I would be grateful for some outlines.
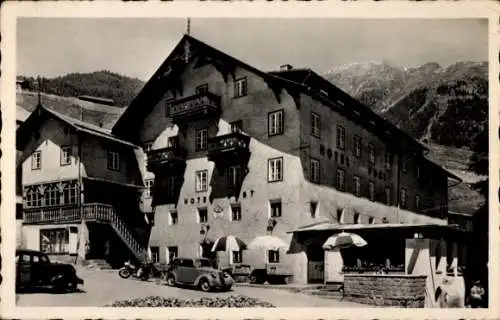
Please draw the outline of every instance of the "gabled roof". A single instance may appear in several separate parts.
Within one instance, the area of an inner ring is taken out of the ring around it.
[[[209,45],[188,35],[184,35],[180,41],[142,89],[113,127],[113,133],[123,137],[130,133],[132,129],[138,129],[140,120],[147,116],[161,98],[168,86],[176,75],[168,72],[169,68],[176,65],[182,68],[186,65],[183,61],[184,47],[187,41],[192,52],[201,51],[208,55],[214,55],[229,63],[239,66],[260,76],[269,83],[288,89],[297,90],[323,102],[331,107],[338,109],[342,112],[352,114],[354,109],[358,114],[357,119],[375,122],[373,126],[383,133],[388,132],[395,137],[401,138],[406,146],[422,151],[427,148],[389,122],[382,118],[340,89],[310,69],[294,69],[281,72],[264,72]],[[321,93],[321,89],[328,92],[336,99],[331,99]],[[345,102],[349,107],[342,107]],[[340,105],[337,100],[342,101]]]
[[[241,61],[199,40],[185,34],[176,46],[147,82],[142,89],[115,124],[112,130],[113,133],[119,136],[125,136],[138,126],[141,120],[145,118],[151,111],[162,97],[165,92],[165,88],[172,84],[172,80],[175,80],[175,75],[170,72],[173,66],[186,66],[183,60],[184,54],[184,47],[187,41],[192,52],[200,51],[214,55],[250,71],[262,77],[266,80],[275,83],[279,83],[282,85],[304,91],[308,91],[306,87],[286,79],[271,75]]]
[[[185,34],[169,55],[152,76],[115,124],[112,130],[113,134],[130,140],[138,138],[133,136],[134,130],[138,130],[141,122],[152,110],[165,93],[165,88],[175,80],[176,74],[171,72],[173,66],[178,65],[182,69],[185,65],[183,59],[185,43],[189,42],[190,50],[195,53],[202,51],[206,54],[212,55],[257,74],[270,84],[302,92],[351,117],[356,117],[358,121],[365,122],[380,135],[384,135],[387,140],[389,135],[391,140],[400,139],[400,144],[418,152],[427,151],[428,148],[388,121],[384,119],[352,97],[319,75],[311,69],[295,69],[271,72],[264,72],[213,47],[199,40]],[[448,175],[459,180],[456,176],[445,170]]]
[[[27,140],[26,138],[31,136],[34,127],[40,124],[39,120],[44,116],[49,116],[57,119],[65,123],[78,131],[82,132],[114,142],[132,148],[139,148],[136,145],[112,135],[110,131],[102,128],[79,120],[62,114],[44,107],[42,105],[38,105],[37,107],[24,122],[19,127],[17,130],[17,148],[19,151]]]

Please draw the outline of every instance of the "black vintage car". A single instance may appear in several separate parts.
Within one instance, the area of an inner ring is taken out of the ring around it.
[[[84,281],[77,276],[75,268],[71,264],[56,263],[52,263],[46,254],[42,252],[33,250],[26,250],[16,250],[16,290],[36,287],[51,287],[61,292],[71,291],[75,291],[79,284],[83,285]]]

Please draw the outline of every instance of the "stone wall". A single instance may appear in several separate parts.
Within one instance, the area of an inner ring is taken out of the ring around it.
[[[423,308],[425,301],[426,276],[396,275],[380,275],[348,274],[344,274],[344,293],[345,299],[361,303],[380,306],[389,306],[411,308]]]

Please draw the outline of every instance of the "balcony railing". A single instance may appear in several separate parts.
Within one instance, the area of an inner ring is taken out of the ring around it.
[[[178,124],[180,122],[186,122],[214,115],[219,115],[221,110],[220,103],[220,96],[218,96],[209,92],[202,93],[175,100],[169,103],[167,107],[168,113],[174,123]]]
[[[226,159],[233,157],[239,157],[249,154],[249,149],[250,137],[243,134],[239,132],[235,132],[228,134],[219,136],[209,139],[208,144],[208,156],[210,161],[216,161],[222,157]]]
[[[114,210],[112,206],[106,204],[94,203],[90,203],[88,204],[83,204],[81,208],[75,207],[63,207],[41,208],[37,210],[27,211],[23,213],[24,224],[41,224],[52,223],[56,224],[65,223],[81,223],[82,217],[86,220],[90,220],[102,222],[109,222],[111,213]]]
[[[185,163],[186,159],[187,152],[185,149],[177,147],[168,147],[164,148],[155,150],[151,150],[148,154],[147,167],[149,171],[155,171],[158,167],[166,164],[170,164],[174,165],[177,163]]]
[[[112,205],[97,203],[90,203],[81,205],[81,208],[75,207],[64,207],[41,209],[34,211],[27,211],[23,213],[24,224],[46,224],[79,223],[83,220],[88,221],[95,221],[108,224],[113,228],[116,233],[135,255],[138,259],[142,259],[145,253],[146,248],[140,243],[130,231],[127,225],[117,214]]]

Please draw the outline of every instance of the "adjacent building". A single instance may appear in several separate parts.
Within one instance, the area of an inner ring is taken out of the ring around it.
[[[138,212],[147,212],[152,226],[149,242],[154,260],[167,263],[175,256],[209,256],[212,241],[222,235],[235,235],[247,243],[255,237],[269,232],[289,242],[291,235],[286,233],[301,226],[329,221],[337,224],[411,223],[446,224],[449,178],[459,179],[426,158],[427,148],[309,69],[295,69],[287,64],[275,72],[263,72],[186,34],[117,122],[112,130],[113,136],[143,147],[137,160],[144,181],[126,181],[134,186],[144,183],[145,188]],[[304,268],[321,270],[324,257],[322,250],[287,255],[285,250],[256,253],[249,250],[219,255],[219,263],[249,263],[254,259],[261,258],[270,263],[285,263],[293,269],[295,281],[304,282],[315,277],[314,272],[303,273]],[[133,147],[123,141],[124,152]]]
[[[58,113],[43,106],[39,105],[17,129],[18,177],[22,177],[20,188],[23,198],[21,237],[18,241],[26,248],[45,251],[55,260],[81,261],[87,259],[104,260],[113,266],[117,266],[127,259],[143,255],[148,241],[149,225],[139,205],[139,201],[143,187],[143,181],[136,154],[138,147],[131,143],[115,137],[107,130]]]

